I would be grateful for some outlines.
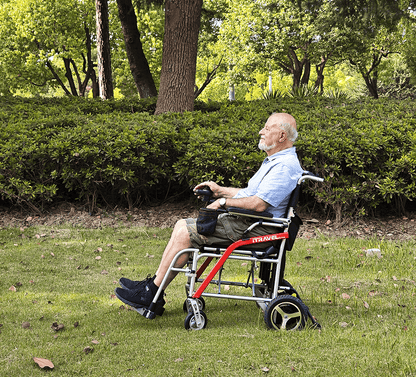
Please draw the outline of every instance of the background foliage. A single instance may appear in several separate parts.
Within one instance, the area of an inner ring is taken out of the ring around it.
[[[410,100],[365,100],[357,102],[321,97],[281,98],[248,102],[198,103],[196,112],[153,116],[155,99],[144,101],[130,99],[106,101],[77,98],[23,100],[15,98],[1,101],[0,120],[0,192],[4,203],[14,203],[27,206],[38,212],[46,203],[61,200],[78,200],[89,206],[92,212],[97,205],[121,205],[131,207],[146,201],[162,201],[171,196],[185,197],[191,193],[190,188],[202,180],[211,179],[225,185],[244,186],[265,157],[257,148],[259,130],[272,112],[289,112],[295,116],[299,125],[300,136],[297,142],[298,153],[305,168],[325,178],[325,183],[309,186],[305,191],[304,203],[321,203],[322,210],[339,220],[344,216],[369,214],[387,207],[402,214],[415,198],[416,137],[415,126],[416,104]]]
[[[198,46],[198,58],[196,84],[200,88],[209,73],[219,64],[215,79],[198,98],[205,100],[225,100],[228,96],[229,87],[234,84],[237,99],[259,99],[267,91],[269,74],[273,79],[272,90],[288,92],[301,76],[303,84],[316,85],[317,73],[322,67],[325,80],[321,90],[342,90],[355,97],[370,92],[365,80],[378,81],[382,86],[391,85],[401,76],[389,74],[396,59],[400,59],[404,73],[409,79],[407,85],[415,83],[415,34],[413,1],[380,1],[368,0],[340,1],[316,0],[312,1],[272,0],[253,2],[249,0],[204,0]],[[0,45],[2,52],[0,59],[0,95],[49,96],[63,96],[64,90],[47,65],[51,65],[64,86],[68,88],[69,78],[79,87],[78,81],[86,78],[85,60],[89,52],[86,43],[87,34],[91,41],[91,62],[96,65],[95,7],[92,0],[79,1],[75,0],[52,1],[48,0],[0,0]],[[164,30],[164,14],[163,1],[133,1],[144,52],[157,88],[160,77]],[[109,0],[109,12],[113,77],[116,96],[137,96],[126,54],[116,1]],[[379,95],[390,95],[384,90]],[[84,91],[78,90],[78,95],[84,95]],[[87,90],[86,95],[93,95]]]

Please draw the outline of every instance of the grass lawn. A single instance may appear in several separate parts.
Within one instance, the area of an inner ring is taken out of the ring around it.
[[[254,303],[206,298],[207,329],[200,331],[185,331],[183,307],[185,275],[180,274],[167,291],[166,312],[151,322],[125,306],[113,296],[119,277],[142,278],[155,271],[171,230],[120,227],[97,230],[61,226],[53,227],[7,228],[0,231],[0,376],[14,377],[31,376],[225,376],[416,376],[416,289],[415,284],[416,240],[398,243],[392,241],[322,238],[308,240],[298,239],[293,250],[288,255],[286,277],[298,291],[306,304],[322,326],[321,330],[307,329],[295,332],[272,331],[267,329],[261,311]],[[52,370],[41,369],[34,361],[34,357],[49,359],[55,364]],[[244,276],[247,267],[241,264],[231,267],[229,273]],[[366,256],[365,249],[380,248],[383,257]],[[52,328],[56,324],[65,326],[58,331]]]

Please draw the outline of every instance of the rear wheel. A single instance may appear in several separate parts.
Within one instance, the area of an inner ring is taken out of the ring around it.
[[[307,318],[308,309],[302,301],[296,297],[288,295],[283,295],[277,297],[270,302],[265,311],[264,316],[265,323],[270,329],[283,330],[300,330],[304,328]]]

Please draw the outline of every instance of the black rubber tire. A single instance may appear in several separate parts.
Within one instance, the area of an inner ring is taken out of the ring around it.
[[[302,330],[305,326],[308,316],[308,309],[302,301],[296,297],[288,295],[281,295],[272,300],[265,310],[264,317],[265,323],[270,329],[291,331],[296,330]]]
[[[197,327],[196,323],[195,322],[195,316],[193,312],[189,313],[185,319],[184,325],[186,330],[191,330],[195,331],[196,330],[200,330],[204,329],[207,325],[208,320],[207,319],[206,314],[202,311],[200,311],[200,313],[203,318],[203,322],[201,327]]]

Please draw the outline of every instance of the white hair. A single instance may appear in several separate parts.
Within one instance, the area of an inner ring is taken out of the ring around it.
[[[280,126],[282,130],[286,132],[288,138],[291,142],[295,142],[298,136],[298,132],[297,131],[291,124],[287,123],[282,123],[278,126]]]

